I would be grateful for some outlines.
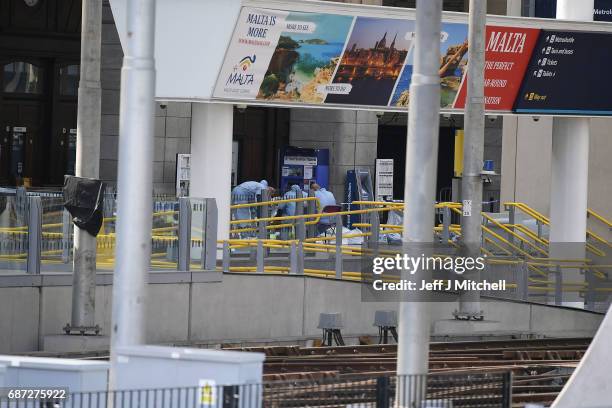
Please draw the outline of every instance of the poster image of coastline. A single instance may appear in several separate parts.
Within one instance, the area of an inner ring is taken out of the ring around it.
[[[274,100],[308,103],[322,103],[325,95],[318,92],[317,87],[329,84],[332,76],[341,54],[352,23],[353,17],[327,14],[305,13],[292,13],[287,16],[285,25],[291,26],[291,21],[304,27],[307,23],[313,29],[308,32],[300,33],[286,31],[282,32],[257,95],[257,99]]]
[[[401,71],[411,45],[411,35],[407,34],[414,31],[414,22],[405,20],[358,17],[355,23],[349,40],[332,83],[347,83],[352,85],[349,94],[327,94],[325,103],[383,106],[387,105],[397,79]]]
[[[457,95],[460,89],[462,80],[466,72],[467,65],[468,37],[468,27],[466,24],[454,23],[443,23],[440,50],[441,55],[439,72],[441,84],[441,108],[452,108]],[[404,107],[409,107],[410,92],[409,91],[413,69],[413,63],[414,53],[412,52],[408,59],[398,83],[390,104],[393,106]]]

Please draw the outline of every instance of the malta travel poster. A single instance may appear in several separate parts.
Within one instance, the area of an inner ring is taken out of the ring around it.
[[[235,99],[244,99],[251,100],[256,98],[261,84],[264,80],[267,68],[282,32],[285,31],[285,19],[289,13],[285,11],[263,9],[243,8],[241,12],[221,69],[219,74],[214,92],[215,97]]]
[[[329,92],[324,103],[381,106],[387,106],[397,80],[400,75],[412,43],[412,34],[414,30],[414,21],[395,19],[357,17],[345,50],[330,87],[340,89],[339,93]]]
[[[497,26],[487,26],[486,30],[485,51],[485,87],[484,92],[486,110],[511,111],[524,76],[533,50],[538,40],[540,29]],[[454,109],[464,109],[467,91],[467,82],[465,80],[455,103]]]
[[[285,31],[281,32],[279,39],[258,92],[257,99],[317,104],[322,103],[325,97],[325,86],[329,84],[344,48],[345,42],[355,17],[342,15],[307,13],[291,12],[285,19]]]
[[[454,23],[444,23],[442,27],[440,47],[441,56],[439,73],[441,86],[441,108],[452,108],[457,95],[466,72],[468,44],[467,40],[468,36],[468,27],[466,24]],[[413,54],[412,52],[407,61],[392,97],[390,105],[396,107],[408,107],[410,99],[410,86],[413,69]]]

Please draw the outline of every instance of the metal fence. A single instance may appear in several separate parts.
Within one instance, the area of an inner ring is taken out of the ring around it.
[[[220,385],[204,381],[197,387],[108,391],[66,394],[63,398],[40,399],[28,398],[19,393],[19,398],[8,398],[6,390],[0,400],[0,408],[40,407],[93,408],[103,407],[126,408],[154,407],[190,408],[194,407],[237,408],[323,407],[368,407],[387,408],[399,405],[417,408],[450,408],[465,407],[510,408],[512,399],[511,390],[511,372],[496,373],[452,375],[433,374],[426,376],[335,377],[316,381],[310,380],[267,382],[262,384]]]

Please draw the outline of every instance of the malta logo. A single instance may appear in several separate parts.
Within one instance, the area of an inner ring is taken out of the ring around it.
[[[248,72],[256,60],[256,55],[254,54],[251,56],[246,56],[241,59],[233,68],[233,72],[229,76],[226,82],[226,86],[229,85],[247,86],[254,83],[254,75]]]
[[[247,56],[241,59],[238,65],[243,71],[247,71],[251,66],[251,65],[255,63],[256,59],[256,55],[255,54],[252,56]]]

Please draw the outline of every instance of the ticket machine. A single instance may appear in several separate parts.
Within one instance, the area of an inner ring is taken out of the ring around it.
[[[288,191],[292,184],[298,184],[302,190],[308,191],[312,182],[315,182],[324,188],[328,188],[329,178],[329,149],[311,149],[288,146],[280,149],[279,154],[280,178],[279,176],[280,183],[279,187],[281,193]]]

